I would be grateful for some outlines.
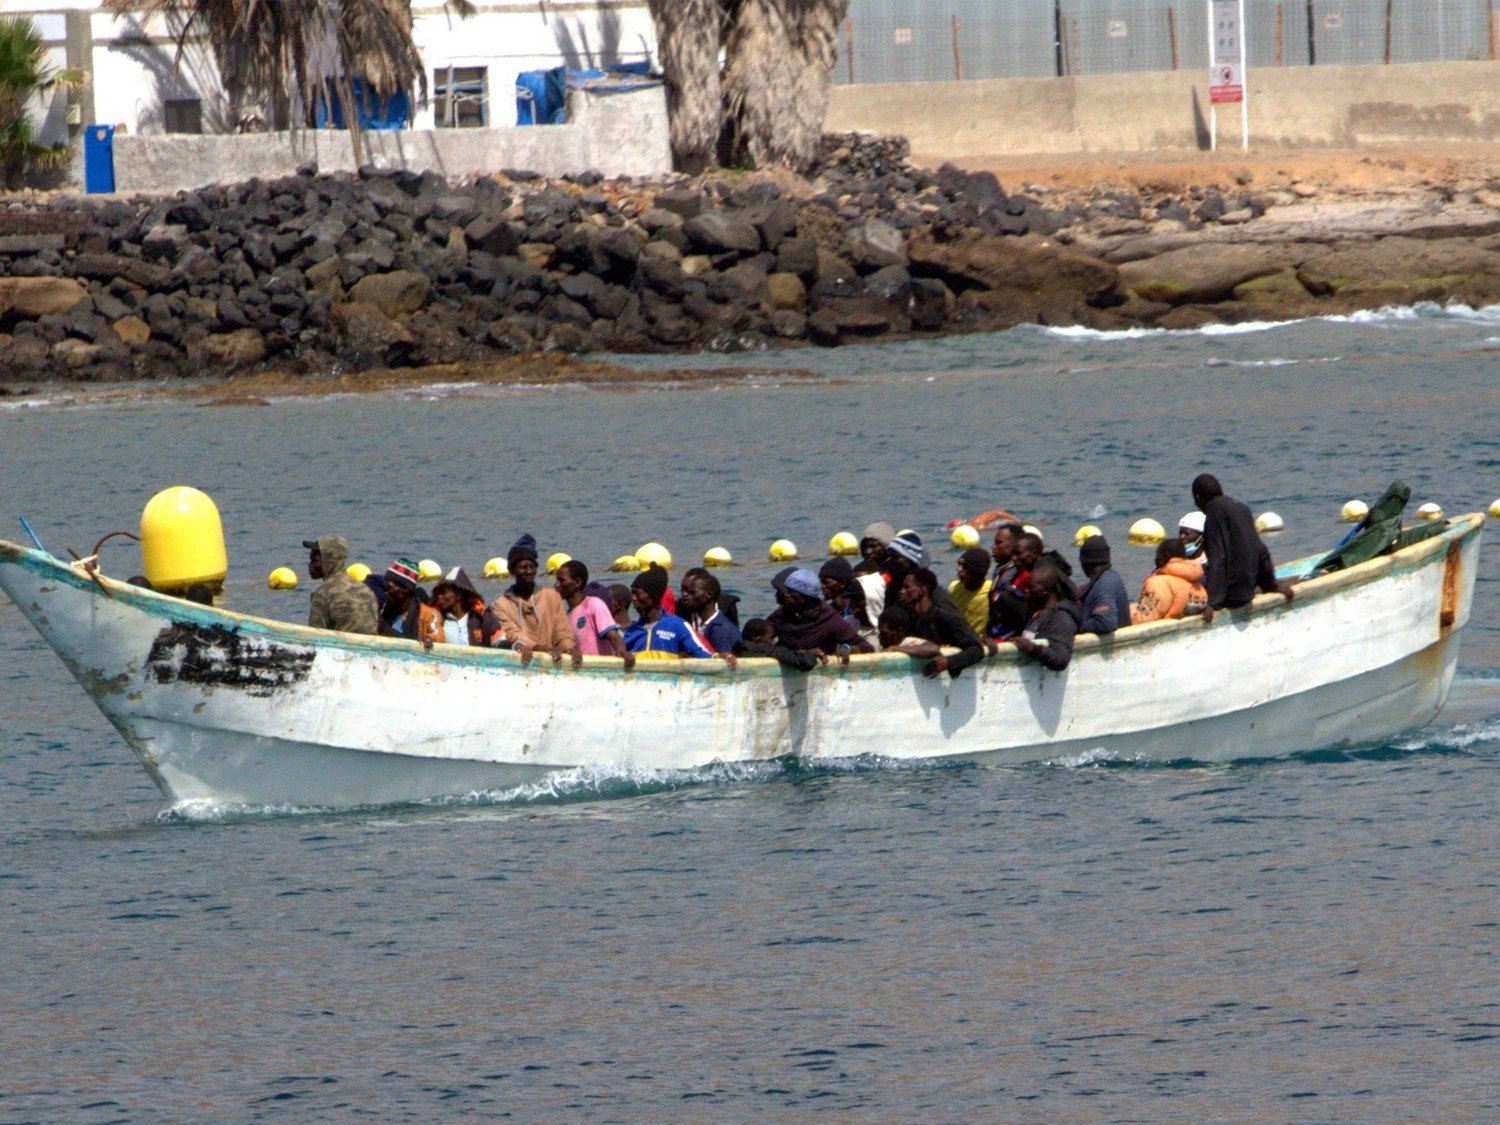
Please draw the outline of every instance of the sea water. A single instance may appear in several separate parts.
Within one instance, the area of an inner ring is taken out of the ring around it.
[[[1170,748],[1172,767],[1099,754],[1012,770],[890,765],[880,744],[850,745],[845,763],[727,765],[689,773],[566,773],[537,786],[422,805],[348,811],[168,806],[125,747],[10,603],[0,608],[0,1121],[577,1118],[611,1120],[848,1116],[886,1120],[1490,1120],[1500,1113],[1500,854],[1495,831],[1500,754],[1500,585],[1490,537],[1450,707],[1424,732],[1379,744],[1228,767],[1193,765],[1191,737]],[[1100,525],[1132,590],[1151,564],[1124,532],[1142,514],[1174,528],[1195,473],[1215,471],[1230,494],[1286,520],[1269,545],[1280,562],[1336,543],[1345,499],[1373,500],[1397,477],[1451,513],[1485,509],[1500,493],[1500,310],[1424,309],[1192,333],[1021,330],[894,345],[699,359],[725,379],[632,389],[450,387],[235,407],[164,403],[0,409],[0,536],[20,541],[19,514],[59,556],[135,523],[153,491],[183,482],[211,493],[226,523],[232,608],[302,620],[308,594],[266,590],[273,566],[304,567],[303,539],[338,533],[376,570],[397,553],[479,571],[524,531],[598,569],[650,539],[669,545],[680,569],[720,545],[745,564],[723,573],[750,615],[769,610],[767,544],[786,536],[817,557],[832,534],[882,518],[946,546],[945,522],[998,506],[1023,513],[1068,554],[1077,525]],[[116,539],[102,553],[110,574],[138,570],[133,545]]]

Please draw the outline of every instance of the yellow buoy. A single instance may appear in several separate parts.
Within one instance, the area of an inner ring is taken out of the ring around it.
[[[423,559],[418,562],[419,578],[425,582],[435,582],[443,577],[443,570],[436,561],[429,559]]]
[[[215,592],[219,591],[227,571],[227,561],[220,515],[213,501],[204,493],[192,487],[178,486],[162,490],[149,500],[140,518],[140,534],[144,575],[156,590],[171,593],[180,592],[197,583],[207,584]]]
[[[733,561],[730,551],[722,547],[715,547],[709,549],[705,554],[703,564],[706,568],[731,566]]]
[[[267,581],[268,588],[275,590],[295,590],[298,585],[298,579],[296,574],[291,568],[283,566],[274,569],[269,575]]]
[[[663,545],[657,542],[648,542],[637,549],[635,557],[639,564],[639,569],[645,569],[653,563],[669,570],[672,565],[672,557],[670,551]]]
[[[511,577],[507,561],[504,557],[497,556],[488,560],[483,567],[483,577],[489,579],[505,579]]]
[[[616,558],[609,568],[612,572],[632,572],[642,570],[642,565],[639,559],[634,555],[624,555]]]
[[[797,546],[790,539],[779,539],[772,543],[769,549],[769,559],[773,562],[786,562],[798,559]]]
[[[1357,523],[1363,520],[1368,514],[1368,505],[1359,499],[1347,501],[1343,506],[1340,513],[1341,522]]]
[[[851,556],[857,554],[859,549],[859,543],[855,536],[847,531],[840,531],[832,536],[828,545],[828,552],[830,556]]]
[[[556,574],[559,568],[565,563],[571,561],[571,556],[563,552],[555,552],[548,557],[546,567],[546,571],[549,575]]]
[[[1284,522],[1281,516],[1273,511],[1268,511],[1261,514],[1255,521],[1255,528],[1258,533],[1269,533],[1284,530]]]
[[[1500,519],[1500,499],[1496,499],[1489,507],[1488,514],[1490,518]]]
[[[371,571],[367,565],[360,562],[356,562],[348,565],[346,568],[346,573],[357,582],[362,582],[370,575]]]
[[[1153,546],[1165,540],[1165,531],[1161,523],[1150,517],[1143,517],[1132,524],[1128,533],[1128,542],[1133,545],[1146,546]]]
[[[969,524],[963,524],[953,529],[949,540],[954,548],[965,550],[980,546],[981,538],[979,532]]]
[[[1422,505],[1418,508],[1416,514],[1418,519],[1427,520],[1437,520],[1443,518],[1443,509],[1436,503],[1429,502]]]
[[[1075,532],[1074,541],[1074,546],[1080,546],[1089,538],[1093,536],[1100,536],[1104,533],[1098,526],[1090,524],[1083,525]]]

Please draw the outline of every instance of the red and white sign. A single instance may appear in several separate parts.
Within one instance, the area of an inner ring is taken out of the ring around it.
[[[1244,97],[1244,87],[1239,65],[1234,63],[1220,63],[1213,68],[1210,85],[1210,100],[1212,104],[1225,104],[1242,102]]]

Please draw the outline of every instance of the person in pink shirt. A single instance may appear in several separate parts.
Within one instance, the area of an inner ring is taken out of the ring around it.
[[[626,650],[621,630],[609,606],[599,598],[585,594],[584,589],[590,579],[586,565],[577,560],[569,560],[559,567],[556,576],[556,589],[563,602],[577,643],[572,654],[573,668],[581,667],[583,655],[611,655],[623,658],[625,669],[630,670],[636,661],[634,655]]]

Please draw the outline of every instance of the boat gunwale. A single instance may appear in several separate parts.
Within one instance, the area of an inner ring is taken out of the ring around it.
[[[545,656],[535,656],[528,666],[511,650],[439,645],[428,650],[408,638],[342,633],[185,601],[172,595],[135,586],[101,573],[97,577],[112,595],[133,608],[168,621],[197,625],[228,625],[244,633],[284,643],[480,669],[500,668],[528,674],[576,672],[600,675],[688,676],[728,681],[738,676],[777,677],[786,671],[774,658],[740,658],[733,670],[721,659],[639,660],[628,674],[617,658],[585,656],[580,669],[572,669],[570,660],[554,666]],[[1261,594],[1245,607],[1224,611],[1207,626],[1196,616],[1132,625],[1106,636],[1079,634],[1073,656],[1095,653],[1106,655],[1194,628],[1218,628],[1227,616],[1231,625],[1262,616],[1288,613],[1345,589],[1379,580],[1393,572],[1406,572],[1426,566],[1432,556],[1478,534],[1487,517],[1477,511],[1448,518],[1448,527],[1441,533],[1390,554],[1296,584],[1296,600],[1289,605],[1280,594]],[[0,539],[0,562],[12,561],[37,574],[49,575],[86,592],[99,593],[94,579],[77,566],[44,552]],[[848,671],[907,677],[920,670],[921,664],[902,653],[852,654],[847,672],[836,660],[814,668],[809,674],[846,675]],[[999,653],[987,657],[981,667],[1033,664],[1013,647],[1002,643]],[[1283,565],[1277,572],[1295,577],[1324,557],[1321,553]]]

